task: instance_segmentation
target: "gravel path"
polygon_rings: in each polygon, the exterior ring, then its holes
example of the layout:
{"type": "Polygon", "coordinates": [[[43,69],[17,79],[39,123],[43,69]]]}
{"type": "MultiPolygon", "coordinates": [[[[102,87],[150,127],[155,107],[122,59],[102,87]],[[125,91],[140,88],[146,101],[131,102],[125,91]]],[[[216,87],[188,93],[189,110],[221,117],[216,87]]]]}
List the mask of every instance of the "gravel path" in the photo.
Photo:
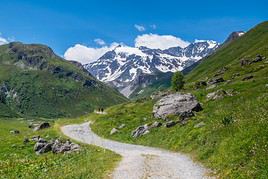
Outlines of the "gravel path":
{"type": "Polygon", "coordinates": [[[117,179],[193,179],[208,178],[206,175],[207,170],[201,166],[193,162],[190,158],[186,156],[181,154],[155,148],[142,146],[138,145],[128,144],[118,142],[102,138],[93,133],[89,126],[89,122],[79,125],[71,125],[65,126],[61,128],[62,132],[67,136],[71,138],[84,143],[91,144],[105,148],[120,154],[123,158],[115,170],[112,174],[112,178],[117,179]]]}

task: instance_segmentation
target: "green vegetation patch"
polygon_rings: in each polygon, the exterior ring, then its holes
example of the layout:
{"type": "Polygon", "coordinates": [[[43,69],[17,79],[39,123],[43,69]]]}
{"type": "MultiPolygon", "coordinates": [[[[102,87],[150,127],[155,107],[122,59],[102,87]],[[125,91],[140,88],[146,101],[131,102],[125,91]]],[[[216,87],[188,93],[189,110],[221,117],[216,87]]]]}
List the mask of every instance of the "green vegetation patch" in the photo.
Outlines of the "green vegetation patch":
{"type": "Polygon", "coordinates": [[[58,154],[48,153],[40,155],[36,155],[33,149],[34,143],[32,142],[24,144],[23,142],[25,137],[31,138],[33,136],[39,135],[44,138],[49,140],[49,139],[58,137],[65,138],[59,131],[59,126],[66,122],[54,123],[54,127],[36,132],[34,132],[28,128],[28,122],[23,119],[7,119],[9,120],[0,119],[0,178],[39,178],[105,178],[116,165],[120,159],[120,156],[108,150],[93,146],[80,144],[81,146],[81,151],[77,153],[65,154],[58,154]],[[10,131],[15,129],[21,132],[18,134],[11,134],[10,131]]]}

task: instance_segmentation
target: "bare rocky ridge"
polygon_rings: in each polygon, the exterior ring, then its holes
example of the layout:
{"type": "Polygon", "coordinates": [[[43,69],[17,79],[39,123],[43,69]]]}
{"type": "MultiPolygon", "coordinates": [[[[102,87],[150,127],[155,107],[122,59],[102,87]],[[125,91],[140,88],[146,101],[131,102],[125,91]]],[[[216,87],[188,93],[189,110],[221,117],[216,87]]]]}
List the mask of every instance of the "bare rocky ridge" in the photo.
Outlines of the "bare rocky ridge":
{"type": "Polygon", "coordinates": [[[96,145],[113,151],[121,155],[123,158],[115,170],[111,175],[112,178],[117,179],[141,179],[145,178],[158,179],[198,179],[211,178],[206,175],[208,171],[204,168],[198,164],[194,163],[190,158],[186,156],[181,154],[155,148],[142,146],[138,145],[127,144],[104,139],[98,136],[92,132],[89,126],[89,123],[85,123],[80,125],[71,125],[65,126],[61,128],[62,132],[67,136],[73,139],[84,143],[96,145]]]}

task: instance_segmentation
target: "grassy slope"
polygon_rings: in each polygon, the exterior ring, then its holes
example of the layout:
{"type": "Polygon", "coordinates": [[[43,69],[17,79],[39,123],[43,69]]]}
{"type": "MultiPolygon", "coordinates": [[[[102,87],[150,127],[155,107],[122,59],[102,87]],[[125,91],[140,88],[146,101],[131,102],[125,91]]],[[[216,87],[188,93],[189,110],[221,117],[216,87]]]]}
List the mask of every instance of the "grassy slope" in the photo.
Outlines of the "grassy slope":
{"type": "Polygon", "coordinates": [[[83,78],[97,83],[97,87],[84,87],[83,82],[76,81],[72,78],[59,74],[53,74],[47,70],[37,70],[33,68],[23,68],[17,65],[20,61],[16,55],[16,54],[9,53],[9,45],[4,45],[0,46],[0,86],[4,82],[8,83],[11,88],[15,91],[18,97],[18,101],[14,100],[8,103],[4,104],[0,102],[0,116],[5,117],[28,116],[34,116],[52,118],[66,116],[76,116],[90,112],[99,107],[105,107],[120,103],[126,100],[120,93],[108,87],[91,76],[88,75],[84,72],[74,65],[54,55],[48,55],[49,51],[46,46],[38,45],[25,45],[17,43],[17,47],[23,52],[30,55],[35,58],[42,56],[44,61],[48,64],[49,67],[61,67],[67,73],[74,73],[83,78]]]}
{"type": "MultiPolygon", "coordinates": [[[[39,135],[43,137],[47,137],[49,139],[60,136],[64,138],[59,131],[59,126],[71,122],[64,120],[60,120],[56,122],[53,128],[48,129],[38,132],[33,132],[31,129],[27,128],[27,121],[20,119],[9,120],[1,119],[0,120],[0,178],[73,178],[105,178],[110,171],[117,163],[120,159],[120,156],[109,151],[98,147],[87,145],[82,145],[82,150],[78,153],[69,154],[65,155],[61,154],[56,155],[51,153],[45,154],[38,156],[33,152],[33,143],[23,144],[24,137],[31,137],[35,135],[39,135]],[[9,130],[16,129],[21,131],[19,135],[10,134],[9,130]]],[[[84,119],[74,119],[76,122],[84,119]]]]}
{"type": "Polygon", "coordinates": [[[155,92],[167,89],[172,85],[170,83],[173,73],[169,72],[167,73],[160,73],[156,74],[157,78],[157,80],[152,80],[150,85],[146,86],[145,88],[141,87],[137,88],[130,96],[129,98],[133,100],[143,98],[147,96],[149,96],[155,92]]]}
{"type": "Polygon", "coordinates": [[[264,86],[268,83],[268,65],[267,61],[268,55],[268,21],[261,24],[236,41],[221,49],[215,54],[203,62],[191,73],[187,77],[187,82],[185,92],[193,92],[201,102],[204,110],[196,114],[186,125],[169,128],[162,127],[158,129],[153,129],[149,134],[137,139],[130,138],[131,131],[140,125],[154,121],[151,114],[152,110],[153,102],[148,99],[117,106],[109,108],[107,116],[91,116],[95,121],[92,129],[101,136],[121,141],[165,148],[176,151],[181,151],[192,154],[194,158],[215,170],[221,178],[266,178],[268,175],[268,135],[267,131],[268,127],[268,88],[264,86]],[[193,82],[212,77],[222,66],[226,66],[230,69],[224,74],[224,78],[231,81],[220,84],[218,87],[208,90],[205,89],[193,90],[193,82]],[[208,93],[219,89],[234,90],[239,93],[234,96],[225,98],[215,101],[207,101],[205,97],[208,93]],[[242,57],[255,57],[257,53],[266,56],[266,60],[245,67],[241,67],[239,62],[242,57]],[[112,128],[117,127],[123,123],[127,126],[117,134],[110,136],[109,133],[112,128]],[[224,117],[228,117],[233,116],[234,122],[228,125],[224,125],[222,121],[224,117]],[[254,79],[247,81],[242,81],[242,78],[248,75],[253,75],[254,79]],[[201,122],[205,122],[205,126],[201,128],[196,128],[193,126],[201,122]],[[231,79],[232,74],[239,72],[240,76],[234,79],[231,79]]]}

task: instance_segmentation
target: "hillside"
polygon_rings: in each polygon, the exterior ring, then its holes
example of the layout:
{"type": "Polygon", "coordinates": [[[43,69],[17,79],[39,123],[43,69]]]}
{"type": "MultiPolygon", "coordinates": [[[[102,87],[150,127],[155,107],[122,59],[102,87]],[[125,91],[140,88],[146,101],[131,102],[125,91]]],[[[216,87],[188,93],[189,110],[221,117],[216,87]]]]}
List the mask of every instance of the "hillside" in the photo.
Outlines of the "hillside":
{"type": "Polygon", "coordinates": [[[96,79],[90,74],[79,64],[75,62],[68,62],[56,55],[54,53],[49,47],[43,45],[33,44],[28,45],[17,42],[12,43],[0,46],[0,116],[2,117],[35,116],[49,118],[67,116],[72,116],[84,114],[90,112],[99,107],[106,107],[126,101],[124,97],[114,89],[108,87],[96,79]]]}
{"type": "MultiPolygon", "coordinates": [[[[203,79],[207,77],[212,77],[214,73],[222,67],[227,65],[231,67],[238,66],[240,65],[240,60],[243,58],[254,58],[257,54],[261,54],[267,56],[268,51],[267,50],[268,45],[267,42],[268,34],[267,32],[268,22],[264,22],[258,25],[241,37],[228,45],[219,49],[216,53],[210,56],[210,58],[206,59],[187,76],[188,81],[194,81],[203,79]]],[[[234,69],[240,72],[241,69],[234,69]]]]}
{"type": "MultiPolygon", "coordinates": [[[[151,129],[149,133],[138,138],[131,137],[132,131],[141,125],[147,124],[151,124],[155,121],[166,123],[165,121],[153,118],[152,113],[153,106],[156,101],[148,98],[134,102],[109,108],[106,115],[99,116],[93,115],[89,118],[95,119],[95,123],[92,127],[95,132],[104,137],[126,142],[159,147],[171,150],[189,153],[197,160],[201,162],[213,170],[213,174],[215,174],[221,178],[266,178],[268,165],[267,147],[268,137],[267,131],[268,127],[268,93],[267,89],[268,83],[268,22],[263,22],[255,27],[240,38],[224,46],[212,55],[205,59],[186,76],[186,82],[185,89],[181,92],[194,94],[201,103],[203,110],[197,113],[185,123],[179,124],[170,128],[162,127],[151,129]],[[126,128],[120,129],[117,133],[110,135],[110,130],[117,127],[125,123],[126,128]]],[[[176,116],[170,116],[169,119],[176,120],[176,116]]]]}

